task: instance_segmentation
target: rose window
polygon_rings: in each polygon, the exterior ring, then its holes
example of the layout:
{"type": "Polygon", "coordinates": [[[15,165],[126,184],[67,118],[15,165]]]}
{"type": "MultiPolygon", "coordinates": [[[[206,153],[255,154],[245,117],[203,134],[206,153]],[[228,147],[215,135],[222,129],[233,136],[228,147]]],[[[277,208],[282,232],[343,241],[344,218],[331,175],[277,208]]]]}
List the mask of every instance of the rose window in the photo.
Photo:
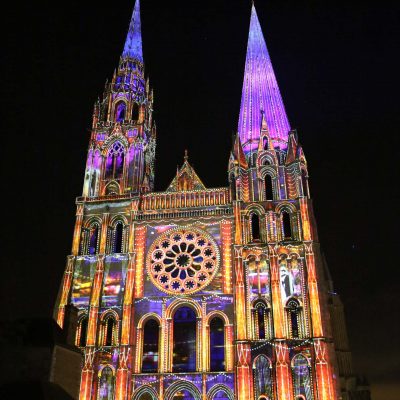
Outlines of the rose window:
{"type": "Polygon", "coordinates": [[[178,294],[184,294],[196,292],[208,285],[214,276],[218,268],[219,260],[219,254],[218,247],[212,238],[206,233],[196,229],[174,229],[166,232],[156,239],[149,251],[148,256],[148,271],[153,283],[162,290],[169,293],[178,294]]]}

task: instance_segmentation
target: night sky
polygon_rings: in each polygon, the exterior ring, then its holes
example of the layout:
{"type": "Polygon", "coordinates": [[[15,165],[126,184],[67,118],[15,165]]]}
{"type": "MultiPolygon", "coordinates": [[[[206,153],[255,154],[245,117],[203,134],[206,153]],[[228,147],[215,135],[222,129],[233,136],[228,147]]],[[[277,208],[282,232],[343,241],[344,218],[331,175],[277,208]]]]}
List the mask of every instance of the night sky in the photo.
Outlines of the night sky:
{"type": "MultiPolygon", "coordinates": [[[[396,11],[382,2],[337,2],[256,0],[256,6],[291,126],[297,129],[308,160],[311,190],[321,241],[337,291],[345,304],[350,339],[357,372],[365,374],[372,384],[374,400],[394,400],[400,398],[399,292],[398,219],[399,145],[398,90],[399,32],[396,11]]],[[[3,212],[8,222],[4,231],[1,271],[2,319],[50,317],[65,265],[66,255],[70,253],[75,215],[75,197],[81,195],[93,105],[118,63],[135,0],[103,3],[88,0],[77,2],[27,2],[23,8],[2,14],[7,33],[3,43],[2,122],[2,157],[3,212]]],[[[156,190],[164,190],[172,179],[186,149],[191,163],[207,187],[226,186],[229,151],[238,120],[251,2],[247,0],[162,1],[141,0],[143,45],[146,70],[155,94],[154,116],[157,124],[156,190]]]]}

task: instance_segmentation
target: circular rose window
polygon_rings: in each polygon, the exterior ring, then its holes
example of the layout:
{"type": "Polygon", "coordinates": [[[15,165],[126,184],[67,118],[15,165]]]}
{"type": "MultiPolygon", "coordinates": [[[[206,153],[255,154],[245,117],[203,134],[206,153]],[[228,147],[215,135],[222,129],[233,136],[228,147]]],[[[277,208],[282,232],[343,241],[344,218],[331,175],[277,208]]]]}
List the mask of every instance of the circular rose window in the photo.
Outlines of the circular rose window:
{"type": "Polygon", "coordinates": [[[148,257],[148,271],[152,281],[156,286],[165,292],[175,294],[186,294],[195,292],[203,288],[208,285],[214,276],[218,268],[219,260],[219,254],[218,247],[212,238],[204,232],[193,228],[180,228],[170,230],[159,236],[152,245],[149,250],[148,257]]]}

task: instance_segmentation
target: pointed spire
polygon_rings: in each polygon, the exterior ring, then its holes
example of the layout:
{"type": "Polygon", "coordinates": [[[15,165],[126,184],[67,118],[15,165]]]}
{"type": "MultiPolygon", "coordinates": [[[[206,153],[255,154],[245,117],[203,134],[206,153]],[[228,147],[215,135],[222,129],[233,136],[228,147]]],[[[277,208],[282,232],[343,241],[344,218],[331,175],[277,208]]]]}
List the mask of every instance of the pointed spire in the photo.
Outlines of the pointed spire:
{"type": "Polygon", "coordinates": [[[132,58],[138,60],[143,63],[142,44],[141,30],[140,9],[140,0],[136,0],[132,16],[130,23],[129,28],[122,55],[122,57],[127,57],[132,58]]]}
{"type": "Polygon", "coordinates": [[[259,141],[261,121],[264,113],[271,138],[276,146],[283,148],[287,147],[288,134],[290,127],[275,75],[255,8],[253,3],[252,7],[246,59],[238,128],[244,151],[247,154],[257,149],[259,141]]]}

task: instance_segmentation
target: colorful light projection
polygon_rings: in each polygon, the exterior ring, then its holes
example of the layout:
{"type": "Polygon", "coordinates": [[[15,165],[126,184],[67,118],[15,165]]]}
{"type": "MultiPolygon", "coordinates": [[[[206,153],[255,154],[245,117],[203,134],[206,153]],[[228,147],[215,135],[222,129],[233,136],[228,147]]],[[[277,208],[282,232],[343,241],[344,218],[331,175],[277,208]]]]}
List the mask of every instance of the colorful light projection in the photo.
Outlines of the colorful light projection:
{"type": "Polygon", "coordinates": [[[76,261],[74,275],[72,291],[72,304],[78,307],[85,307],[89,305],[89,301],[91,293],[93,279],[95,274],[96,266],[96,259],[93,257],[79,257],[76,261]]]}
{"type": "Polygon", "coordinates": [[[102,301],[102,307],[111,307],[116,306],[122,304],[123,297],[124,293],[124,284],[126,276],[127,271],[128,259],[128,255],[120,255],[116,256],[106,256],[104,263],[104,279],[102,301]]]}
{"type": "Polygon", "coordinates": [[[140,0],[136,0],[129,28],[122,55],[123,57],[127,57],[139,60],[143,63],[142,44],[141,30],[140,7],[140,0]]]}
{"type": "Polygon", "coordinates": [[[294,256],[289,259],[285,255],[281,259],[279,264],[280,274],[281,296],[284,306],[290,297],[297,297],[301,296],[301,274],[300,267],[298,259],[294,256]]]}
{"type": "Polygon", "coordinates": [[[254,258],[250,258],[247,262],[248,270],[249,283],[252,294],[257,295],[263,295],[263,297],[269,301],[271,293],[270,288],[270,281],[269,266],[267,260],[264,258],[259,261],[254,258]]]}
{"type": "Polygon", "coordinates": [[[257,151],[259,140],[263,113],[264,114],[271,138],[276,147],[278,144],[282,149],[287,147],[288,134],[290,127],[270,58],[254,5],[252,7],[245,68],[240,112],[239,119],[238,130],[243,148],[246,155],[250,152],[257,151]]]}
{"type": "Polygon", "coordinates": [[[296,398],[307,400],[313,400],[312,392],[312,388],[310,368],[307,358],[302,355],[297,355],[292,362],[293,383],[295,395],[296,398]]]}
{"type": "Polygon", "coordinates": [[[101,374],[99,378],[98,399],[101,400],[114,400],[114,377],[112,369],[109,367],[104,367],[101,372],[101,374]]]}
{"type": "Polygon", "coordinates": [[[254,390],[256,395],[256,399],[263,398],[259,396],[264,396],[268,399],[271,399],[273,395],[272,374],[272,365],[270,360],[265,356],[260,354],[256,359],[253,365],[254,390]]]}

